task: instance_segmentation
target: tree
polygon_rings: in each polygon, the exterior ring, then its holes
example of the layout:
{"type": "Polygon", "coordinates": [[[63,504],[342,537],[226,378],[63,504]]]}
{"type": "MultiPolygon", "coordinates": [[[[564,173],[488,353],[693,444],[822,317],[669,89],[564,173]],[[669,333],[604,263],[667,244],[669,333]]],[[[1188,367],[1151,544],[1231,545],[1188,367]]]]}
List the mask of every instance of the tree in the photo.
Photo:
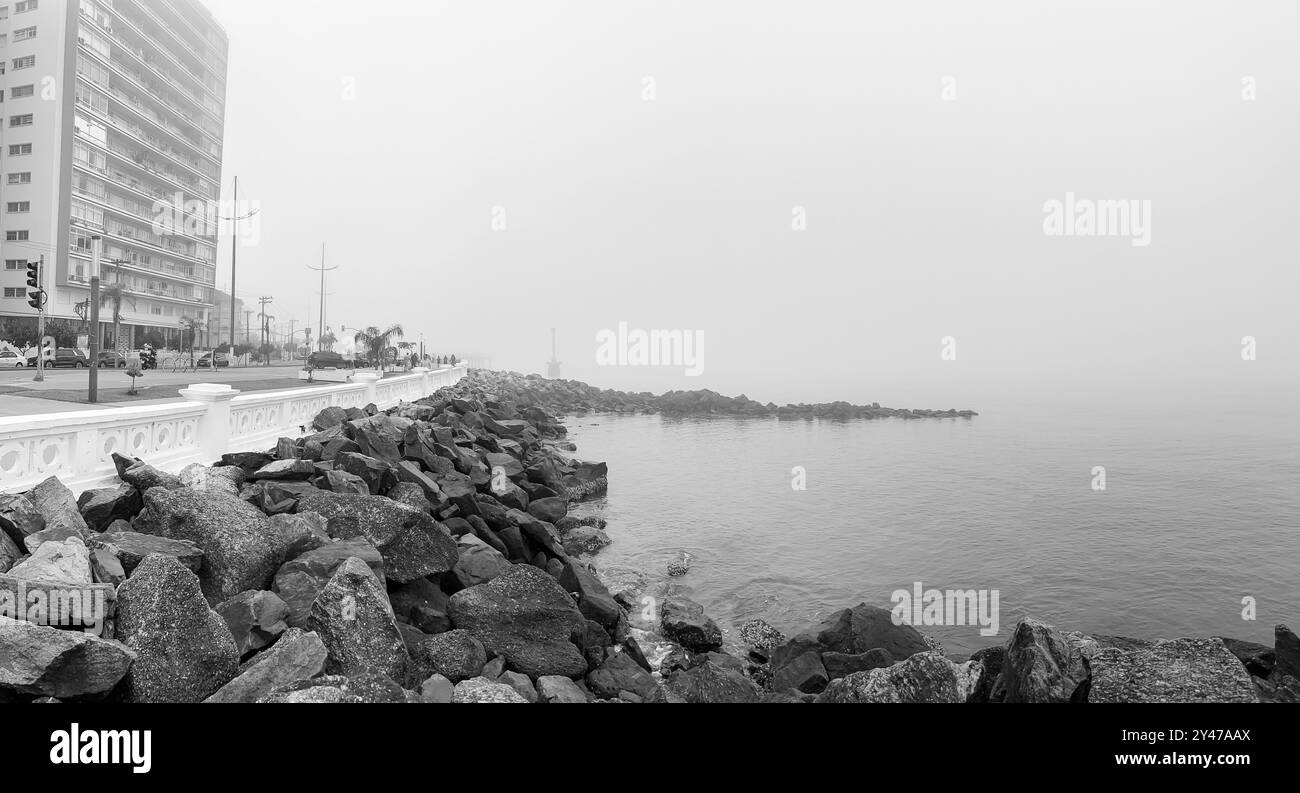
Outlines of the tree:
{"type": "MultiPolygon", "coordinates": [[[[102,286],[100,292],[100,307],[112,305],[112,318],[114,330],[113,337],[113,345],[115,349],[122,350],[122,345],[120,339],[121,311],[123,302],[129,302],[133,311],[137,308],[134,299],[128,295],[123,284],[119,280],[102,286]]],[[[117,276],[120,280],[120,271],[117,276]]]]}
{"type": "Polygon", "coordinates": [[[337,342],[337,338],[333,332],[329,331],[320,337],[318,341],[319,348],[324,349],[332,349],[337,342]]]}
{"type": "Polygon", "coordinates": [[[382,371],[386,369],[388,355],[387,354],[394,341],[404,336],[404,330],[400,324],[395,324],[382,331],[377,327],[371,326],[356,334],[356,341],[368,351],[377,368],[382,371]]]}
{"type": "Polygon", "coordinates": [[[194,355],[194,343],[200,323],[198,319],[186,316],[181,318],[179,322],[181,329],[181,353],[188,347],[191,354],[191,363],[193,363],[194,355]]]}

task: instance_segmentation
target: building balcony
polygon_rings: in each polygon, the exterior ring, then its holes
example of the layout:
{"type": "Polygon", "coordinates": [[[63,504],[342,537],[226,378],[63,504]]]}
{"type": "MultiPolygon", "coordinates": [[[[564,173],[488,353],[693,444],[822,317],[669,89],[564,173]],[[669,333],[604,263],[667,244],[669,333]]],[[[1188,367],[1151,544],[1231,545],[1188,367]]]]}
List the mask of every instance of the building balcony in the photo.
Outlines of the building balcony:
{"type": "MultiPolygon", "coordinates": [[[[205,84],[201,75],[204,69],[210,69],[199,57],[192,56],[199,68],[197,71],[184,63],[179,55],[161,43],[160,37],[148,32],[132,18],[126,15],[122,6],[108,8],[119,22],[145,40],[167,59],[175,65],[179,72],[191,80],[201,91],[211,95],[213,99],[224,104],[224,97],[218,95],[205,84]]],[[[184,39],[170,26],[165,23],[145,3],[133,3],[129,5],[142,16],[150,21],[157,29],[165,32],[179,47],[180,51],[188,53],[194,51],[194,43],[184,39]]]]}

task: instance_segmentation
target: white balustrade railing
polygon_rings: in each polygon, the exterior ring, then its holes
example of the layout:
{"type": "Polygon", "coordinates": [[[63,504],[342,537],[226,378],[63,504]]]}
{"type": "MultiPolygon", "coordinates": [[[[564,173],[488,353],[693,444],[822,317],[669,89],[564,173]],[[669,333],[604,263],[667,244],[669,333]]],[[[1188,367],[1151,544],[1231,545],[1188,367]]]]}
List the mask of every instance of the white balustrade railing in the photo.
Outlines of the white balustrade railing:
{"type": "Polygon", "coordinates": [[[462,380],[468,368],[462,365],[431,370],[416,369],[412,374],[383,379],[376,373],[357,373],[353,383],[244,394],[224,384],[199,384],[180,391],[184,402],[9,418],[0,418],[0,492],[23,491],[51,476],[56,476],[75,492],[116,483],[113,453],[140,458],[161,469],[174,472],[193,462],[210,464],[226,453],[270,449],[280,437],[298,437],[311,432],[311,419],[328,406],[360,408],[372,403],[382,410],[419,399],[462,380]]]}

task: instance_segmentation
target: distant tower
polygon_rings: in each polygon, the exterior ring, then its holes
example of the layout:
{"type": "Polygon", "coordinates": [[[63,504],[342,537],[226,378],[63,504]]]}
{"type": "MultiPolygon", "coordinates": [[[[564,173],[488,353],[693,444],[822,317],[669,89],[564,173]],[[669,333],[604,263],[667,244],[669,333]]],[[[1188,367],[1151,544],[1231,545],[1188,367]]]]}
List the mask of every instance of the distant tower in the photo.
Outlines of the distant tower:
{"type": "Polygon", "coordinates": [[[548,363],[547,376],[550,379],[561,379],[561,362],[558,360],[556,350],[556,329],[551,328],[552,340],[552,360],[548,363]]]}

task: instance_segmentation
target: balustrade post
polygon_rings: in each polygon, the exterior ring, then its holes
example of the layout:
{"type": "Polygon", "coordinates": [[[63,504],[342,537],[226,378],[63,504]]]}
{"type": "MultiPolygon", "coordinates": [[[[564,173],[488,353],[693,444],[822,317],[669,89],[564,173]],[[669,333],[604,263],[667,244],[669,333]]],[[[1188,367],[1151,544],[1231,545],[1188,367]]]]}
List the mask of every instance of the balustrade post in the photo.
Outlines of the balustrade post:
{"type": "Polygon", "coordinates": [[[229,451],[231,411],[231,400],[241,392],[227,385],[205,383],[191,386],[178,392],[187,400],[204,404],[206,409],[198,424],[197,444],[207,464],[218,460],[229,451]]]}
{"type": "Polygon", "coordinates": [[[382,374],[371,372],[363,372],[357,374],[354,379],[365,386],[365,403],[378,405],[376,385],[382,377],[382,374]]]}

